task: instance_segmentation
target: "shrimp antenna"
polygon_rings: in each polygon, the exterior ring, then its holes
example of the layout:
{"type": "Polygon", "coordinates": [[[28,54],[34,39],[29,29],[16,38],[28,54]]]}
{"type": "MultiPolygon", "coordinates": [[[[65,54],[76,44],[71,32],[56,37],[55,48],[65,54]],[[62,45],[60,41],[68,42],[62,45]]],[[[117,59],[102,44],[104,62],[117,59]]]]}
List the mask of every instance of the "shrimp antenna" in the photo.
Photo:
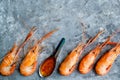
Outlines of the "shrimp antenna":
{"type": "Polygon", "coordinates": [[[86,34],[85,36],[86,30],[85,29],[85,25],[82,21],[81,23],[82,29],[82,42],[85,43],[86,39],[86,34]]]}
{"type": "Polygon", "coordinates": [[[100,47],[102,48],[103,47],[108,44],[114,45],[119,43],[111,42],[110,43],[110,39],[114,36],[119,32],[120,32],[120,30],[118,29],[116,30],[113,32],[112,33],[110,36],[108,36],[107,40],[103,43],[102,44],[100,47]]]}
{"type": "Polygon", "coordinates": [[[20,52],[24,46],[30,39],[33,35],[33,34],[36,30],[37,29],[34,25],[32,28],[23,42],[18,49],[16,53],[15,59],[20,52]]]}
{"type": "Polygon", "coordinates": [[[60,29],[55,29],[51,31],[46,34],[40,39],[37,41],[36,45],[40,43],[49,37],[55,32],[59,30],[60,29]]]}
{"type": "Polygon", "coordinates": [[[88,41],[86,45],[84,46],[86,47],[94,42],[95,42],[95,40],[105,31],[103,30],[101,31],[100,31],[95,35],[97,36],[95,36],[89,40],[88,41]]]}

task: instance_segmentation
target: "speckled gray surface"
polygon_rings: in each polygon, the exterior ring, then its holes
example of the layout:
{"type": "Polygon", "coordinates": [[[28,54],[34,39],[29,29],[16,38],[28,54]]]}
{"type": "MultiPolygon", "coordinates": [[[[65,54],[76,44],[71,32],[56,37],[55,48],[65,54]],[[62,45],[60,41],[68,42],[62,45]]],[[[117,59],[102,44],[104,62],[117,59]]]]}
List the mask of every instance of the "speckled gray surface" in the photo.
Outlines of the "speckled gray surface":
{"type": "MultiPolygon", "coordinates": [[[[22,42],[25,37],[32,26],[36,26],[39,28],[38,29],[33,38],[34,39],[38,39],[46,33],[51,30],[55,28],[59,28],[59,31],[54,34],[47,40],[42,43],[45,47],[44,51],[40,54],[38,62],[38,66],[39,66],[41,62],[51,54],[54,48],[58,43],[61,38],[64,37],[66,38],[66,42],[62,51],[57,60],[57,68],[59,67],[58,66],[68,53],[69,52],[81,41],[81,35],[82,31],[81,30],[81,26],[80,22],[84,22],[86,25],[86,30],[87,36],[88,38],[95,35],[99,30],[100,28],[105,29],[106,32],[99,37],[99,38],[92,47],[88,47],[88,49],[81,55],[80,60],[90,49],[94,48],[97,43],[102,42],[105,40],[106,36],[107,36],[117,29],[120,25],[120,1],[118,0],[0,0],[0,53],[1,51],[0,56],[1,59],[16,41],[19,45],[19,43],[22,42]]],[[[40,78],[38,74],[38,68],[37,70],[33,75],[26,77],[20,75],[18,67],[15,71],[13,75],[7,77],[3,76],[0,75],[0,80],[120,80],[120,57],[118,57],[109,73],[108,74],[104,76],[97,76],[93,70],[89,73],[85,75],[80,74],[78,73],[77,69],[69,76],[62,76],[55,70],[54,74],[51,76],[47,78],[40,78]]],[[[114,41],[118,41],[120,38],[119,33],[118,35],[111,39],[114,41]]],[[[102,50],[101,56],[106,50],[110,50],[106,48],[102,50]]],[[[25,51],[27,51],[27,48],[25,48],[25,51]]]]}

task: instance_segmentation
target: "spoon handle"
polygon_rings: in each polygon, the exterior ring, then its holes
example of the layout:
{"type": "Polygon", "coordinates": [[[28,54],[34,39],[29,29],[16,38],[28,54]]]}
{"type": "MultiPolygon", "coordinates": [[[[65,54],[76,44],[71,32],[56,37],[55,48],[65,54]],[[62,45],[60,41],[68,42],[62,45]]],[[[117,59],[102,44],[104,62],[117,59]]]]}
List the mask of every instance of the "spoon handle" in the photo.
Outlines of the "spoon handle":
{"type": "Polygon", "coordinates": [[[53,55],[56,59],[59,54],[65,42],[65,38],[62,38],[55,50],[53,55]]]}

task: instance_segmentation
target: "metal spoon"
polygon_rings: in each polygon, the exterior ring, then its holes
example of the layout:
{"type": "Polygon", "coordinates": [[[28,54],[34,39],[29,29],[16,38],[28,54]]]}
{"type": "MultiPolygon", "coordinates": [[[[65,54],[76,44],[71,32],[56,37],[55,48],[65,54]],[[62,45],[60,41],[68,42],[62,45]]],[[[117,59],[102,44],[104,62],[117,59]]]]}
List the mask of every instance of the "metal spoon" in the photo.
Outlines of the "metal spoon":
{"type": "Polygon", "coordinates": [[[65,41],[65,38],[62,38],[57,47],[51,56],[49,57],[44,61],[43,62],[40,66],[39,69],[39,75],[42,77],[46,77],[50,76],[53,72],[55,68],[56,64],[56,60],[61,50],[63,45],[64,45],[65,41]]]}

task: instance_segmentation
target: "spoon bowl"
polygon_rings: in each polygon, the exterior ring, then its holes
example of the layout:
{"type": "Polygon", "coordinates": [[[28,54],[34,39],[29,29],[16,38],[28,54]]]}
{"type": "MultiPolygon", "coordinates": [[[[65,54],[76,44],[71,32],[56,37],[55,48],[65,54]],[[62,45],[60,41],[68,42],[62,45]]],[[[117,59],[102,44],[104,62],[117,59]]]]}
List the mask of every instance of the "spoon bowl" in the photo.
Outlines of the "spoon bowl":
{"type": "Polygon", "coordinates": [[[60,52],[64,43],[65,43],[65,39],[63,38],[62,38],[57,47],[51,56],[49,57],[43,61],[39,68],[39,75],[42,77],[46,77],[50,76],[53,72],[55,68],[56,64],[56,60],[58,56],[58,55],[60,52]]]}

